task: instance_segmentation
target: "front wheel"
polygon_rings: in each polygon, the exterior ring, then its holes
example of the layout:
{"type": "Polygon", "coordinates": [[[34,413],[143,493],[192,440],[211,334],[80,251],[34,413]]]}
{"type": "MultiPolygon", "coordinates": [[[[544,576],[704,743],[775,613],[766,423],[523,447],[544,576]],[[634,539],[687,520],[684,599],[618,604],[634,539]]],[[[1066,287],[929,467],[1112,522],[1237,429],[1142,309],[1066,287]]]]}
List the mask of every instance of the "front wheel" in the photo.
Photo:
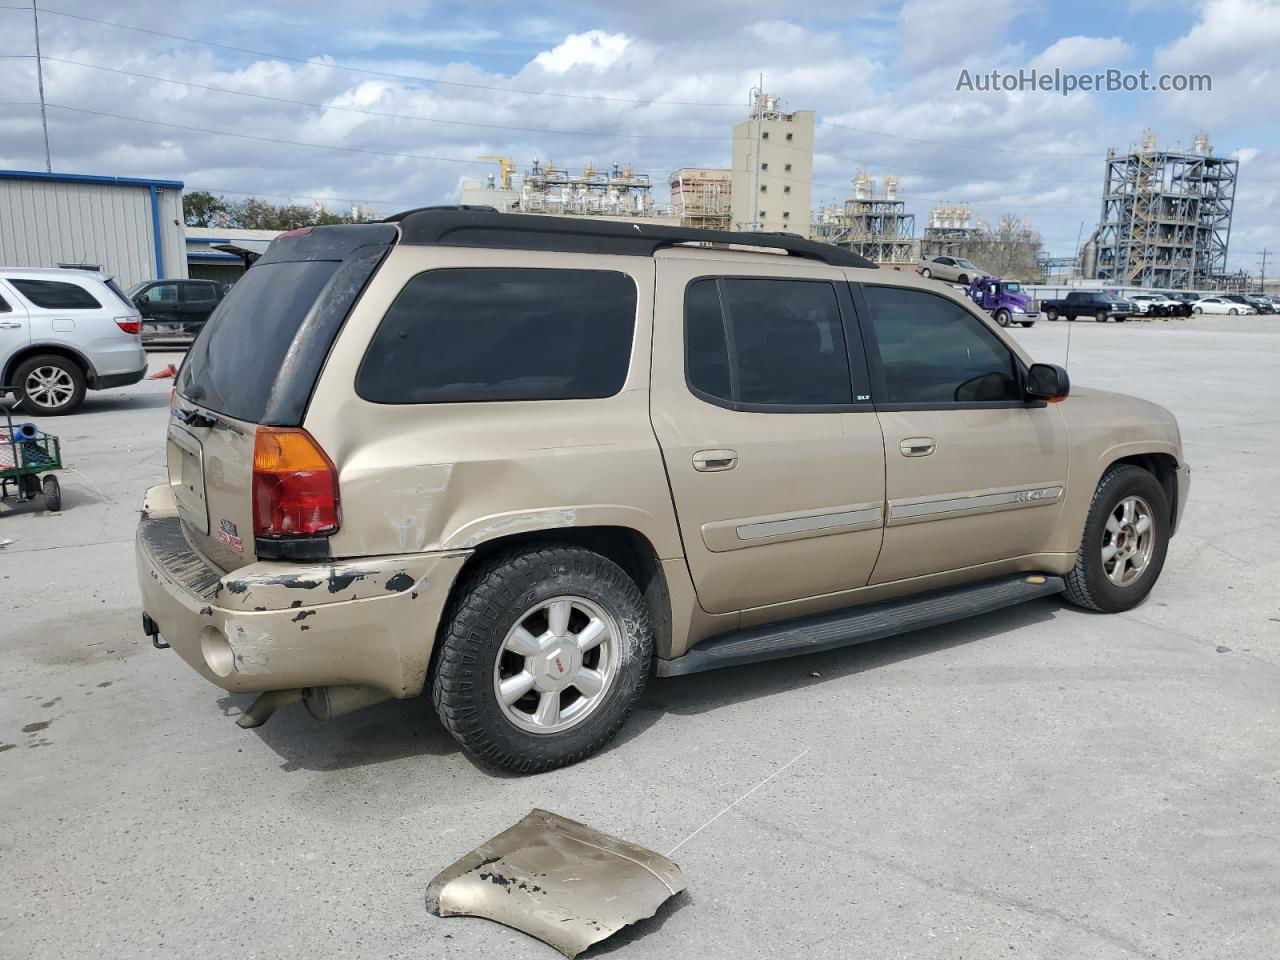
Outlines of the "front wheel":
{"type": "Polygon", "coordinates": [[[967,285],[969,283],[969,279],[967,275],[961,274],[958,278],[958,283],[963,285],[967,285]]]}
{"type": "Polygon", "coordinates": [[[1006,309],[1000,308],[1002,309],[997,310],[994,317],[998,324],[1003,327],[1009,327],[1011,320],[1011,313],[1006,309]]]}
{"type": "Polygon", "coordinates": [[[1101,612],[1120,612],[1134,607],[1146,597],[1159,577],[1166,555],[1171,510],[1165,490],[1149,471],[1133,465],[1122,464],[1111,467],[1103,476],[1095,492],[1087,518],[1075,568],[1067,575],[1065,597],[1075,605],[1101,612]]]}
{"type": "Polygon", "coordinates": [[[1230,308],[1228,312],[1230,316],[1234,316],[1238,315],[1238,310],[1235,308],[1230,308]]]}
{"type": "Polygon", "coordinates": [[[459,590],[441,624],[431,686],[432,700],[441,722],[466,751],[484,763],[519,772],[544,771],[582,761],[609,743],[628,719],[646,684],[653,653],[653,631],[645,603],[636,585],[620,567],[599,554],[566,543],[523,548],[500,554],[476,570],[459,590]]]}

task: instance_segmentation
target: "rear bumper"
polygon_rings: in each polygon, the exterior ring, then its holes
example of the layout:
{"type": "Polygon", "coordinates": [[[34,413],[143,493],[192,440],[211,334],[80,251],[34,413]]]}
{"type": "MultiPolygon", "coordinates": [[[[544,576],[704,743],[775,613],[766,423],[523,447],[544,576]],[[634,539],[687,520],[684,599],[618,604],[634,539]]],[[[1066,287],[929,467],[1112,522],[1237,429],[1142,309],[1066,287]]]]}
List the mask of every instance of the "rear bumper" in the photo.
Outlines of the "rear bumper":
{"type": "Polygon", "coordinates": [[[469,552],[367,558],[312,564],[262,561],[225,573],[205,560],[184,538],[167,484],[148,491],[136,539],[136,560],[144,613],[154,621],[163,639],[201,676],[227,691],[248,692],[355,684],[368,685],[401,699],[421,693],[438,622],[452,584],[469,552]]]}
{"type": "Polygon", "coordinates": [[[92,387],[98,390],[131,385],[142,380],[148,369],[145,363],[140,369],[126,373],[103,375],[99,374],[95,377],[92,387]]]}

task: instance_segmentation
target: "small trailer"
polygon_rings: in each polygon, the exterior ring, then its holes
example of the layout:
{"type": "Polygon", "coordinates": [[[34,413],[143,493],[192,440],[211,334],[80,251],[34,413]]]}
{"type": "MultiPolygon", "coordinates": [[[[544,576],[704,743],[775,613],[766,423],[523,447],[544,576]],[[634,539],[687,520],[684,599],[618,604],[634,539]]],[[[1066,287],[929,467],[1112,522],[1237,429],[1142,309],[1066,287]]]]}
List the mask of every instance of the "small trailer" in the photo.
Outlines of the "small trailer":
{"type": "Polygon", "coordinates": [[[55,513],[61,509],[61,496],[59,480],[51,471],[61,469],[60,443],[57,437],[43,432],[31,423],[14,424],[10,408],[5,407],[6,428],[0,431],[0,500],[14,498],[20,502],[31,500],[37,495],[43,495],[46,509],[55,513]]]}

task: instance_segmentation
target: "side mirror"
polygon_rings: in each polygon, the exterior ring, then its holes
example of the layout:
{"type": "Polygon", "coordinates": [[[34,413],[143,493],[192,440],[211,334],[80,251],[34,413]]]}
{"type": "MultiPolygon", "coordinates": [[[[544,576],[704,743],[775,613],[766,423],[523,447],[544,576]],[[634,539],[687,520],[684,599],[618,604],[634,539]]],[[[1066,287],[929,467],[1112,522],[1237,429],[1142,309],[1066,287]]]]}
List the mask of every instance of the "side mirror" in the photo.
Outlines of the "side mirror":
{"type": "Polygon", "coordinates": [[[1059,402],[1066,399],[1070,392],[1070,382],[1068,373],[1063,367],[1053,364],[1035,363],[1030,366],[1026,378],[1025,391],[1030,398],[1051,402],[1059,402]]]}

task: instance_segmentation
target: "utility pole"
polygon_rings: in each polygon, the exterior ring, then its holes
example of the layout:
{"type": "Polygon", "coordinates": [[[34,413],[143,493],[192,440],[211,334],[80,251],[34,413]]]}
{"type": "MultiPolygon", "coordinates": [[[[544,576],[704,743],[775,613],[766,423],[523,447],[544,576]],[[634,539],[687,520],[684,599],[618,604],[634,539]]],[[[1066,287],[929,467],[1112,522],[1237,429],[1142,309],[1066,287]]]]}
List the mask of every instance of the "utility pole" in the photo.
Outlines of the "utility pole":
{"type": "Polygon", "coordinates": [[[761,173],[761,155],[764,109],[763,75],[761,73],[758,86],[752,90],[755,100],[756,137],[754,155],[755,163],[751,230],[759,232],[762,226],[759,214],[760,179],[761,173]]]}
{"type": "Polygon", "coordinates": [[[1258,253],[1261,258],[1260,265],[1260,288],[1259,292],[1265,294],[1266,270],[1268,258],[1272,252],[1265,248],[1258,253]]]}
{"type": "Polygon", "coordinates": [[[37,0],[32,0],[32,7],[35,41],[35,54],[39,96],[46,163],[46,172],[52,173],[51,155],[47,119],[43,78],[42,58],[41,53],[37,0]]]}

